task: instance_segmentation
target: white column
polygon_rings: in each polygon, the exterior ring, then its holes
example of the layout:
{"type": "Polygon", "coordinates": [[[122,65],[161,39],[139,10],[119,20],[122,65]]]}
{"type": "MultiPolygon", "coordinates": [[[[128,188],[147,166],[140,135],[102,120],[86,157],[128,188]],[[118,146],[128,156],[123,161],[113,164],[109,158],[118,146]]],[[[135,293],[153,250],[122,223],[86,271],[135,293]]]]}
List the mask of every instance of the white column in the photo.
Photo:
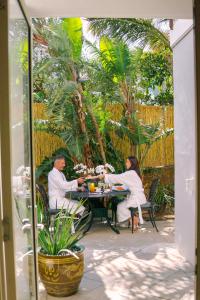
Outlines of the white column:
{"type": "Polygon", "coordinates": [[[174,29],[171,34],[171,43],[173,50],[174,93],[175,97],[174,101],[175,129],[175,240],[180,253],[188,260],[195,265],[195,238],[196,200],[196,166],[197,162],[196,157],[196,126],[195,79],[194,34],[192,20],[177,20],[175,23],[174,29]]]}

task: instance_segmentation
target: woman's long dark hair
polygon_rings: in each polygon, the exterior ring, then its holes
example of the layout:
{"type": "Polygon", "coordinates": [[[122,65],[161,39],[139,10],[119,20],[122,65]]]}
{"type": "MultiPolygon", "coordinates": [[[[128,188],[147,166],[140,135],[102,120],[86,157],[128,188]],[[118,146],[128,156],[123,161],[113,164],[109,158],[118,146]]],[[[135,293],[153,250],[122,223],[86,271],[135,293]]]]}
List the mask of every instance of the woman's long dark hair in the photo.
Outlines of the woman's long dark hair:
{"type": "Polygon", "coordinates": [[[134,170],[141,179],[141,175],[139,165],[138,159],[134,156],[129,156],[128,159],[130,161],[131,165],[129,169],[127,170],[134,170]]]}

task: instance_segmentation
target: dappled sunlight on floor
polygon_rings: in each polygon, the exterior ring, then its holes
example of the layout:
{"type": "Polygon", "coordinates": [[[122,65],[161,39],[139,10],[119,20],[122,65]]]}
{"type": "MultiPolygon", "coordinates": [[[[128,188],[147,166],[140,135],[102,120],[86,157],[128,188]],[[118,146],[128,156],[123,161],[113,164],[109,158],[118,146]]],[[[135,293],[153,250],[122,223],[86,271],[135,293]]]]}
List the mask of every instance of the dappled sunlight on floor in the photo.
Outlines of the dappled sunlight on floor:
{"type": "MultiPolygon", "coordinates": [[[[120,229],[121,234],[117,235],[103,224],[98,224],[87,234],[82,242],[86,246],[85,255],[85,270],[84,277],[81,283],[79,292],[76,295],[62,299],[75,300],[108,300],[151,299],[170,299],[194,300],[194,278],[193,267],[180,255],[175,246],[174,241],[174,223],[171,219],[170,221],[162,221],[158,222],[159,232],[154,231],[150,224],[146,223],[140,230],[132,235],[129,229],[120,229]]],[[[41,295],[40,300],[55,300],[55,297],[47,296],[41,285],[41,295]]]]}

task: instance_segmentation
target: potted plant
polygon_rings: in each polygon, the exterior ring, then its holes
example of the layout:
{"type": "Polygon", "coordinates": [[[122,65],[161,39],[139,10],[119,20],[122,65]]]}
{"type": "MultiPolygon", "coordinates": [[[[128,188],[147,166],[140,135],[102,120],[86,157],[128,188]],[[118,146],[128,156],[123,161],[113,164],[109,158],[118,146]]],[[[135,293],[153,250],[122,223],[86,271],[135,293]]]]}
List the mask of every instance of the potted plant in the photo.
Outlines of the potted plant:
{"type": "Polygon", "coordinates": [[[84,272],[84,247],[76,243],[84,236],[84,229],[87,223],[87,219],[84,216],[84,225],[82,217],[77,221],[76,213],[68,214],[63,210],[61,210],[49,226],[42,229],[38,235],[40,248],[38,255],[39,272],[41,280],[45,287],[48,294],[53,296],[60,297],[69,296],[77,292],[80,283],[84,272]]]}

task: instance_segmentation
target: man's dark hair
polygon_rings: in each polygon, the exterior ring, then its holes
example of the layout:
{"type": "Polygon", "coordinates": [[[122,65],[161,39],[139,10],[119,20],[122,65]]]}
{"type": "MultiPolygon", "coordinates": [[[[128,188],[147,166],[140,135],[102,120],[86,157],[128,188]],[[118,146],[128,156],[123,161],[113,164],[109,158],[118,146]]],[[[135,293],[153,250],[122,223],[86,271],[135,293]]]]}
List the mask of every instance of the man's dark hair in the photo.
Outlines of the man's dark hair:
{"type": "Polygon", "coordinates": [[[55,161],[64,159],[65,161],[65,156],[63,155],[56,155],[53,159],[54,164],[55,162],[55,161]]]}

